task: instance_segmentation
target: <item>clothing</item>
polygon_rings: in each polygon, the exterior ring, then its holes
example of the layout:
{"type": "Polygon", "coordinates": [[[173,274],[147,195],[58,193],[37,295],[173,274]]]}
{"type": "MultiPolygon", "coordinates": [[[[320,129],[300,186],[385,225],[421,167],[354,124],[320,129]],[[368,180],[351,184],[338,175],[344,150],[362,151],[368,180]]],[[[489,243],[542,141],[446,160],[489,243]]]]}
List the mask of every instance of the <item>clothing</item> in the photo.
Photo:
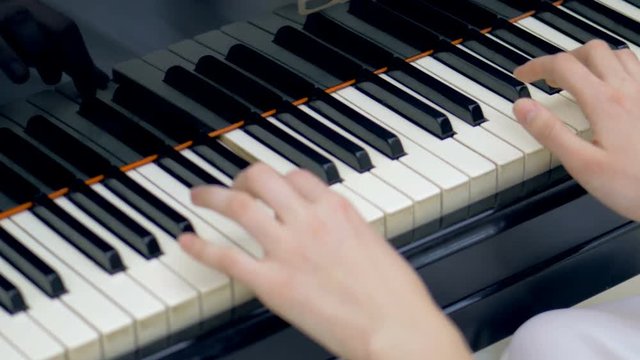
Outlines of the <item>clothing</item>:
{"type": "Polygon", "coordinates": [[[633,360],[640,359],[640,295],[613,302],[606,303],[585,308],[575,308],[550,311],[534,317],[521,326],[515,333],[509,346],[503,356],[501,360],[551,360],[568,359],[591,360],[612,360],[616,359],[633,360]]]}

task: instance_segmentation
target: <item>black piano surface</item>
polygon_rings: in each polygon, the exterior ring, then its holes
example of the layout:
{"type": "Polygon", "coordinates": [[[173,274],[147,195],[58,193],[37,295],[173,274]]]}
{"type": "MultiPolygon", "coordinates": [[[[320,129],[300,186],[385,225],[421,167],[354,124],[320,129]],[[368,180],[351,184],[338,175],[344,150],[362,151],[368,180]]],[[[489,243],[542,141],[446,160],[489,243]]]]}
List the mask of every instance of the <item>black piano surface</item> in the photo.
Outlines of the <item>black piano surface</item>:
{"type": "MultiPolygon", "coordinates": [[[[611,212],[589,195],[559,167],[499,193],[476,204],[405,234],[398,249],[411,263],[423,278],[439,304],[461,329],[474,350],[480,349],[511,334],[520,325],[530,317],[544,311],[573,305],[640,273],[640,229],[638,225],[611,212]]],[[[327,359],[333,356],[255,302],[244,307],[232,310],[232,320],[151,355],[144,355],[148,359],[200,359],[210,358],[233,359],[327,359]]],[[[277,1],[264,6],[272,8],[285,2],[277,1]]],[[[242,14],[234,14],[230,20],[241,20],[242,14]]],[[[179,6],[190,6],[181,1],[179,6]]],[[[176,40],[168,39],[167,45],[176,40]]]]}

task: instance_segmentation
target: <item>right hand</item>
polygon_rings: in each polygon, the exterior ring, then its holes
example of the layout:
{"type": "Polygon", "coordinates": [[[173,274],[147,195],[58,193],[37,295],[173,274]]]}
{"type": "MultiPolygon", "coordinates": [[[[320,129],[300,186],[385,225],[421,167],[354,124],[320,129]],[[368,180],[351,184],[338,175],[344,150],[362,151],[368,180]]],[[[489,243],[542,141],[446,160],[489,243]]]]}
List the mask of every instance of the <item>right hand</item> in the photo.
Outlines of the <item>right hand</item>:
{"type": "Polygon", "coordinates": [[[18,84],[26,82],[29,78],[29,67],[34,67],[38,72],[45,83],[49,85],[57,84],[61,79],[63,73],[68,74],[73,80],[79,93],[84,97],[94,96],[97,88],[104,88],[109,80],[108,76],[96,67],[88,52],[81,34],[76,24],[67,17],[36,0],[0,0],[0,70],[5,73],[10,80],[18,84]]]}
{"type": "Polygon", "coordinates": [[[593,141],[588,142],[578,137],[550,110],[530,99],[519,99],[514,108],[515,116],[536,139],[557,155],[567,170],[584,188],[610,208],[631,219],[640,222],[640,63],[632,51],[627,49],[612,51],[604,41],[595,40],[571,52],[547,56],[535,59],[517,69],[514,74],[520,80],[528,82],[544,79],[551,85],[564,89],[574,96],[590,123],[593,131],[593,141]]]}

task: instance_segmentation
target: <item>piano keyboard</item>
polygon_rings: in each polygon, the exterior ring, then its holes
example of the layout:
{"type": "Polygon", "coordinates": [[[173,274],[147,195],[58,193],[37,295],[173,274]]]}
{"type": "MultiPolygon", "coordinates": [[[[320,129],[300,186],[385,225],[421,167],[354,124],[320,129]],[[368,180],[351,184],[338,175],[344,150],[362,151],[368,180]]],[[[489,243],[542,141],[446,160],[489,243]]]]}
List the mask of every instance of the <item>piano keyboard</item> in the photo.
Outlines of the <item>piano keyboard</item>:
{"type": "Polygon", "coordinates": [[[211,211],[190,204],[190,187],[211,183],[229,186],[235,174],[259,160],[284,173],[304,167],[322,178],[332,189],[346,197],[378,232],[401,245],[407,242],[413,229],[430,224],[444,227],[444,216],[458,212],[467,215],[475,203],[556,167],[559,162],[516,123],[510,108],[517,98],[528,95],[556,111],[570,128],[586,140],[592,136],[589,124],[570,95],[540,82],[527,86],[510,76],[514,68],[533,57],[573,49],[594,38],[603,38],[612,48],[628,47],[638,54],[640,10],[632,0],[568,1],[538,5],[536,1],[398,0],[352,0],[304,19],[286,7],[270,18],[233,24],[114,67],[114,82],[95,98],[81,103],[70,87],[64,86],[0,108],[0,166],[3,176],[0,193],[0,353],[3,359],[89,359],[144,356],[201,331],[199,327],[213,317],[217,322],[229,320],[233,309],[253,299],[250,291],[225,275],[196,263],[181,251],[175,239],[182,231],[194,231],[219,246],[236,246],[259,258],[261,246],[236,224],[211,211]]]}

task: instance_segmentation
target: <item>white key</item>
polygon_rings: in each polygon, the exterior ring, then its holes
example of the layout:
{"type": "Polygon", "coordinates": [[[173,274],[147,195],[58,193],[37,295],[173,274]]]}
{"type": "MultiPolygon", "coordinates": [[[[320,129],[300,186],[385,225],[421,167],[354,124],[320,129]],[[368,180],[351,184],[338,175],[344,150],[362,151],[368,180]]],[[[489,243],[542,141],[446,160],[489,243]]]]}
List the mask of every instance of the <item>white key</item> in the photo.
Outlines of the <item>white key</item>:
{"type": "MultiPolygon", "coordinates": [[[[219,272],[205,266],[193,259],[182,250],[175,239],[151,221],[146,218],[117,196],[100,184],[95,184],[93,189],[121,210],[128,216],[153,234],[163,250],[163,254],[158,259],[165,264],[198,292],[199,302],[198,309],[208,304],[217,302],[210,298],[215,295],[219,286],[216,277],[220,277],[219,272]]],[[[207,318],[217,314],[215,312],[208,312],[204,315],[199,310],[199,318],[196,322],[207,318]]],[[[150,183],[148,187],[154,187],[150,183]]]]}
{"type": "Polygon", "coordinates": [[[599,2],[637,21],[640,22],[640,9],[632,4],[629,3],[622,0],[596,0],[599,2]]]}
{"type": "MultiPolygon", "coordinates": [[[[469,199],[469,178],[445,162],[420,147],[411,140],[400,134],[396,134],[402,143],[406,154],[397,160],[425,178],[429,180],[439,187],[441,191],[441,201],[442,215],[447,214],[459,209],[468,205],[469,199]]],[[[383,162],[392,161],[382,154],[355,136],[336,125],[311,109],[307,106],[303,104],[300,108],[324,124],[336,131],[365,149],[369,154],[374,165],[383,162]]]]}
{"type": "Polygon", "coordinates": [[[227,186],[231,186],[234,180],[232,179],[224,173],[210,164],[196,153],[189,149],[184,150],[180,151],[181,154],[195,164],[210,174],[215,177],[227,186]]]}
{"type": "Polygon", "coordinates": [[[412,207],[413,221],[411,229],[441,217],[441,201],[439,188],[398,162],[390,161],[374,161],[374,168],[368,172],[374,176],[370,177],[368,173],[359,173],[307,139],[293,131],[276,119],[271,117],[265,120],[272,123],[329,159],[336,165],[345,185],[353,189],[350,185],[354,182],[363,187],[380,187],[387,185],[385,192],[395,192],[397,198],[405,197],[409,199],[408,205],[412,207]],[[366,178],[370,181],[383,181],[379,184],[364,185],[362,178],[366,178]]]}
{"type": "Polygon", "coordinates": [[[627,44],[629,48],[636,56],[640,56],[640,48],[632,42],[628,40],[617,34],[616,34],[584,17],[562,6],[559,7],[559,8],[577,18],[578,18],[594,27],[599,29],[623,41],[627,44]]]}
{"type": "Polygon", "coordinates": [[[20,353],[18,349],[11,344],[4,338],[0,335],[0,352],[5,360],[27,360],[24,354],[20,353]]]}
{"type": "MultiPolygon", "coordinates": [[[[386,198],[377,198],[375,203],[369,201],[367,197],[346,187],[341,183],[330,185],[331,189],[338,192],[347,197],[367,222],[371,224],[383,235],[389,238],[400,232],[396,228],[406,228],[406,224],[407,218],[402,219],[402,213],[395,213],[396,209],[387,206],[385,202],[386,198]],[[400,221],[400,225],[396,226],[397,221],[400,221]]],[[[229,146],[235,152],[251,162],[260,161],[270,166],[283,175],[295,169],[296,166],[246,134],[242,131],[236,130],[224,135],[222,138],[223,142],[229,146]]],[[[363,191],[368,191],[368,189],[360,189],[363,191]]]]}
{"type": "MultiPolygon", "coordinates": [[[[154,164],[150,164],[132,171],[126,172],[128,176],[176,211],[188,220],[198,235],[204,239],[219,246],[234,246],[233,243],[222,235],[196,215],[186,206],[164,191],[172,192],[174,189],[162,189],[140,172],[148,165],[157,168],[154,164]]],[[[208,316],[222,314],[233,307],[235,299],[250,297],[252,294],[238,293],[241,288],[226,275],[218,271],[215,271],[209,274],[211,278],[209,282],[201,284],[206,292],[202,302],[202,312],[204,316],[208,316]]]]}
{"type": "Polygon", "coordinates": [[[545,24],[539,20],[532,17],[528,17],[517,22],[516,25],[519,26],[557,46],[566,50],[572,50],[581,46],[582,44],[566,35],[545,24]]]}
{"type": "MultiPolygon", "coordinates": [[[[428,57],[418,60],[415,64],[431,74],[440,78],[451,85],[499,111],[506,116],[513,119],[513,104],[507,100],[463,76],[433,58],[428,57]]],[[[529,85],[529,90],[533,99],[537,100],[545,106],[552,110],[582,137],[586,139],[590,139],[592,135],[590,125],[579,108],[575,103],[563,96],[550,96],[529,85]]]]}
{"type": "Polygon", "coordinates": [[[12,315],[8,314],[3,308],[0,308],[0,333],[29,358],[36,360],[61,360],[65,359],[65,350],[63,346],[53,338],[24,312],[12,315]]]}
{"type": "Polygon", "coordinates": [[[512,186],[521,183],[523,180],[525,164],[524,154],[520,151],[509,144],[491,134],[481,127],[475,128],[469,125],[455,116],[410,89],[387,76],[381,76],[401,89],[442,112],[448,117],[456,134],[453,138],[495,164],[497,169],[498,183],[498,192],[512,186]]]}
{"type": "Polygon", "coordinates": [[[383,126],[407,137],[425,149],[470,177],[470,204],[489,196],[495,194],[497,187],[497,173],[495,165],[452,139],[440,140],[401,117],[394,112],[353,88],[349,87],[334,93],[335,97],[342,100],[367,117],[383,126]]]}
{"type": "MultiPolygon", "coordinates": [[[[101,358],[100,339],[99,334],[74,313],[58,299],[50,298],[34,285],[25,277],[2,258],[0,258],[0,272],[18,288],[28,307],[26,313],[37,323],[47,331],[59,342],[65,347],[66,359],[71,360],[96,359],[101,358]]],[[[0,354],[4,354],[0,348],[0,354]]]]}
{"type": "MultiPolygon", "coordinates": [[[[143,288],[163,304],[164,311],[168,322],[158,325],[158,330],[165,328],[166,335],[186,328],[196,323],[200,316],[197,295],[193,289],[156,259],[147,260],[140,255],[101,225],[72,204],[68,203],[65,208],[68,212],[114,248],[120,255],[126,267],[125,273],[136,281],[139,286],[143,288]]],[[[103,185],[93,185],[98,187],[103,185]]]]}
{"type": "Polygon", "coordinates": [[[14,216],[9,220],[1,220],[0,225],[51,267],[61,276],[68,292],[59,298],[71,309],[96,329],[100,334],[103,357],[112,358],[125,355],[135,350],[136,346],[135,332],[132,319],[123,311],[100,293],[70,268],[36,241],[35,238],[50,239],[58,235],[29,212],[23,212],[14,216]]]}

